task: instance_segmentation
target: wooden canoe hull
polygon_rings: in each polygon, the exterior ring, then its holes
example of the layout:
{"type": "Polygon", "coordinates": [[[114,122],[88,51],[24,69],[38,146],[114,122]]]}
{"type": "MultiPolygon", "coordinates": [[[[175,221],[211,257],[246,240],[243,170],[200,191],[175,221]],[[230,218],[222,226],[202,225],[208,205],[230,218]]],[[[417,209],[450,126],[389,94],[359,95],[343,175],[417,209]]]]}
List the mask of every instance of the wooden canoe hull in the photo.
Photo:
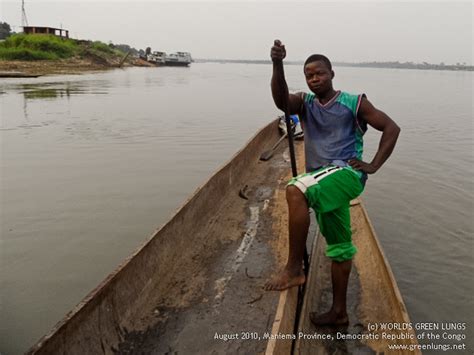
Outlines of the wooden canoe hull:
{"type": "Polygon", "coordinates": [[[36,78],[42,76],[39,74],[32,74],[19,72],[15,72],[11,71],[13,72],[0,72],[0,78],[36,78]]]}
{"type": "MultiPolygon", "coordinates": [[[[281,145],[279,154],[268,162],[259,162],[259,156],[279,139],[278,121],[274,121],[257,133],[245,147],[193,194],[167,223],[158,230],[134,253],[127,259],[54,327],[50,333],[42,338],[29,350],[29,354],[71,354],[114,353],[134,334],[142,338],[159,323],[161,314],[171,313],[166,322],[207,301],[210,309],[225,314],[226,310],[232,308],[219,299],[219,280],[230,278],[234,271],[233,281],[241,277],[243,270],[249,275],[241,282],[246,282],[249,290],[259,289],[256,282],[262,282],[245,269],[243,263],[226,271],[224,255],[235,264],[234,255],[239,244],[249,229],[249,207],[258,206],[260,213],[257,238],[261,239],[263,257],[261,261],[255,256],[255,269],[264,263],[270,269],[274,260],[272,256],[273,247],[266,247],[272,243],[273,227],[271,222],[276,208],[267,206],[276,190],[282,191],[289,176],[289,164],[281,156],[285,146],[281,145]],[[247,200],[239,196],[239,191],[248,184],[250,196],[247,200]],[[213,259],[222,259],[222,265],[210,265],[213,259]],[[259,177],[252,176],[257,170],[259,177]],[[219,271],[223,274],[215,276],[219,271]]],[[[249,312],[247,316],[250,320],[257,307],[266,313],[264,323],[267,323],[267,315],[275,310],[279,293],[265,295],[264,301],[251,303],[258,295],[251,295],[243,309],[236,308],[234,312],[249,312]]],[[[170,340],[170,346],[182,351],[186,351],[179,347],[170,340]]],[[[227,292],[226,303],[232,298],[232,292],[227,292]]],[[[287,211],[278,211],[277,215],[285,216],[287,211]]],[[[262,278],[269,272],[262,269],[262,278]]],[[[255,248],[260,244],[255,242],[250,249],[255,248]]],[[[159,338],[154,346],[160,347],[159,338]]],[[[204,319],[207,314],[198,314],[204,319]]],[[[211,339],[210,347],[216,342],[211,339]]],[[[224,285],[230,288],[232,282],[224,285]]]]}
{"type": "MultiPolygon", "coordinates": [[[[388,354],[421,354],[419,350],[393,350],[388,347],[395,344],[410,346],[417,345],[416,335],[413,329],[401,330],[368,330],[369,325],[385,323],[398,324],[401,328],[409,326],[410,319],[393,274],[379,242],[362,201],[358,199],[351,202],[351,221],[353,233],[353,240],[358,250],[354,260],[348,288],[348,309],[350,325],[346,327],[314,327],[309,318],[310,311],[320,314],[329,310],[332,298],[330,274],[330,260],[324,255],[326,244],[323,236],[318,232],[312,249],[310,270],[298,326],[298,335],[295,340],[270,340],[265,354],[340,354],[363,353],[388,354]],[[358,340],[343,338],[347,334],[369,334],[379,338],[358,340]],[[332,335],[331,340],[300,337],[299,332],[306,335],[332,335]],[[407,339],[395,339],[398,335],[407,339]]],[[[294,289],[282,292],[277,315],[273,328],[273,334],[292,332],[296,315],[297,293],[294,289]]]]}
{"type": "MultiPolygon", "coordinates": [[[[214,336],[243,331],[262,334],[293,333],[297,300],[297,288],[282,292],[263,292],[261,287],[267,278],[285,263],[287,251],[287,217],[285,187],[291,173],[286,145],[282,144],[268,162],[258,161],[261,155],[279,139],[278,122],[274,121],[256,134],[247,145],[195,192],[167,223],[158,230],[134,253],[129,257],[45,336],[29,350],[28,354],[163,353],[194,353],[198,348],[200,353],[249,353],[290,354],[293,347],[303,353],[309,344],[282,340],[250,340],[219,341],[214,336]]],[[[359,249],[359,255],[354,262],[357,270],[366,270],[365,263],[380,271],[375,277],[360,277],[363,304],[373,305],[374,292],[381,287],[386,288],[387,303],[374,308],[363,308],[367,312],[360,317],[361,322],[384,319],[394,322],[408,319],[399,291],[368,220],[362,222],[356,229],[354,238],[359,249]],[[395,312],[386,313],[388,307],[395,312]]],[[[319,291],[311,290],[312,280],[320,278],[323,245],[320,237],[314,248],[308,292],[300,322],[302,326],[308,321],[304,314],[314,306],[314,299],[319,291]]],[[[304,160],[302,142],[296,144],[300,171],[304,160]]],[[[326,344],[322,344],[318,351],[324,351],[326,344]]],[[[377,350],[377,344],[366,344],[377,350]]]]}

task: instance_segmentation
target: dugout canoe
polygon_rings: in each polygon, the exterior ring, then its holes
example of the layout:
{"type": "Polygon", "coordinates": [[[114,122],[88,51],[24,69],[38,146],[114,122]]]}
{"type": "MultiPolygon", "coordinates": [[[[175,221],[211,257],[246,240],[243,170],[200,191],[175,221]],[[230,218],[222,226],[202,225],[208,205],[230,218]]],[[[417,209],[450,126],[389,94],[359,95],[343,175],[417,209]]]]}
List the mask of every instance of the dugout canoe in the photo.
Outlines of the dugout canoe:
{"type": "MultiPolygon", "coordinates": [[[[330,353],[337,342],[339,351],[351,352],[353,341],[334,342],[333,344],[275,339],[271,334],[294,334],[298,288],[280,292],[266,292],[260,287],[285,262],[287,243],[287,216],[285,196],[285,185],[291,174],[287,145],[281,144],[270,161],[260,161],[259,157],[279,139],[278,121],[274,121],[261,130],[226,164],[192,195],[167,223],[153,233],[141,246],[28,351],[29,354],[75,354],[250,353],[282,354],[299,353],[330,353]]],[[[355,286],[350,290],[351,323],[355,329],[346,332],[363,332],[368,323],[382,320],[401,323],[409,320],[401,295],[362,205],[358,203],[351,208],[357,210],[354,221],[355,238],[359,251],[351,281],[355,286]]],[[[304,332],[314,332],[303,313],[325,305],[323,301],[327,298],[327,262],[321,255],[323,248],[323,238],[308,238],[316,241],[308,247],[312,252],[309,280],[303,310],[298,329],[304,332]],[[313,282],[321,277],[326,283],[313,282]]],[[[296,147],[300,171],[304,165],[302,142],[297,142],[296,147]]],[[[386,345],[358,342],[357,348],[381,349],[386,345]]]]}
{"type": "Polygon", "coordinates": [[[269,341],[266,351],[266,355],[279,354],[413,354],[421,354],[415,332],[412,328],[409,316],[401,294],[392,271],[361,199],[351,201],[351,226],[353,233],[353,240],[358,250],[354,259],[348,287],[348,311],[350,322],[348,326],[328,327],[314,327],[309,318],[310,312],[323,313],[330,308],[332,297],[330,267],[330,260],[324,256],[326,242],[320,233],[316,232],[314,241],[311,245],[309,274],[300,312],[296,313],[298,301],[298,290],[294,288],[281,293],[278,307],[272,329],[272,334],[281,334],[296,333],[295,339],[288,340],[274,339],[269,341]]]}
{"type": "Polygon", "coordinates": [[[33,74],[20,72],[10,71],[8,72],[0,72],[0,78],[36,78],[42,76],[41,74],[33,74]]]}

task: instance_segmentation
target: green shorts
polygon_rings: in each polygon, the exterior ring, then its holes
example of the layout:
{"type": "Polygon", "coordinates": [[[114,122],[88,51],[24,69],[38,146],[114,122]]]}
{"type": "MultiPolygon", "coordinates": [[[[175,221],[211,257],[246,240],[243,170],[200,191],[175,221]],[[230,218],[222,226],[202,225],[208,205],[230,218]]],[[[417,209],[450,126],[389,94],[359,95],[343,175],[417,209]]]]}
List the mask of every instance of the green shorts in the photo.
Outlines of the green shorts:
{"type": "Polygon", "coordinates": [[[303,192],[308,202],[309,207],[315,211],[321,234],[325,237],[327,244],[326,255],[335,261],[340,262],[352,259],[357,250],[352,241],[352,236],[349,207],[350,209],[350,201],[360,195],[364,188],[360,178],[360,172],[356,171],[350,167],[344,167],[328,166],[319,169],[313,172],[302,174],[290,180],[288,185],[294,186],[303,192]]]}

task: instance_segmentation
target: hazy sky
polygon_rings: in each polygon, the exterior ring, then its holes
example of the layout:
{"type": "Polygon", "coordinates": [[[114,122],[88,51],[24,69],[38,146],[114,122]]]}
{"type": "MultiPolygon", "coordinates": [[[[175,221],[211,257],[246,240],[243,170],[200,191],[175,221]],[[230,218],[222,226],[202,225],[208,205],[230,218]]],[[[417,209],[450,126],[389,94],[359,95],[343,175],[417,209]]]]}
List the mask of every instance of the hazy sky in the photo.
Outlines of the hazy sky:
{"type": "MultiPolygon", "coordinates": [[[[289,60],[303,60],[312,53],[323,53],[335,61],[406,61],[454,64],[460,62],[473,63],[473,1],[414,2],[388,1],[367,2],[355,1],[333,1],[329,2],[313,1],[216,1],[212,2],[192,1],[101,1],[56,1],[24,0],[29,25],[61,27],[69,30],[72,38],[100,40],[105,42],[126,43],[139,49],[149,46],[154,50],[170,52],[179,50],[190,51],[194,58],[269,59],[269,49],[275,38],[281,39],[286,46],[289,60]]],[[[21,1],[1,0],[0,21],[8,22],[15,31],[21,31],[21,1]]]]}

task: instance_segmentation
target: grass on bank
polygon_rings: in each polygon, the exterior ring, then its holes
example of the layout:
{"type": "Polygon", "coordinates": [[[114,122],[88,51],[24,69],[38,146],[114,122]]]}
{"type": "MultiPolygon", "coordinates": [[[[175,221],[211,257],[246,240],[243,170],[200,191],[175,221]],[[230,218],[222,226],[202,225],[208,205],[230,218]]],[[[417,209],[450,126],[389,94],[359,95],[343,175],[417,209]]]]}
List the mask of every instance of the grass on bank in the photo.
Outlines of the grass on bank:
{"type": "Polygon", "coordinates": [[[70,58],[76,56],[85,57],[90,53],[97,56],[103,57],[106,59],[125,54],[119,50],[112,48],[108,45],[99,41],[92,42],[90,41],[80,41],[62,38],[53,35],[33,34],[25,34],[21,33],[10,36],[4,41],[0,42],[0,60],[24,60],[28,61],[41,60],[53,60],[70,58]]]}

